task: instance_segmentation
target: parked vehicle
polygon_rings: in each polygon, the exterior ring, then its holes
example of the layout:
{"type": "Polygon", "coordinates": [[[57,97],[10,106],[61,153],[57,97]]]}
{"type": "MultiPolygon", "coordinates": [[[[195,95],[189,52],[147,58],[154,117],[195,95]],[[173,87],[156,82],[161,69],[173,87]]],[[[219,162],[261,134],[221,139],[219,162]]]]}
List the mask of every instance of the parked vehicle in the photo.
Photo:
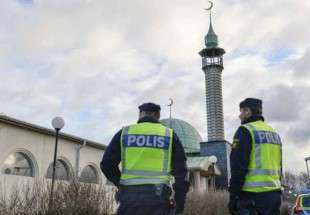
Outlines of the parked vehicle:
{"type": "Polygon", "coordinates": [[[310,215],[310,190],[308,190],[301,193],[301,194],[297,196],[296,202],[293,208],[292,215],[310,215]]]}

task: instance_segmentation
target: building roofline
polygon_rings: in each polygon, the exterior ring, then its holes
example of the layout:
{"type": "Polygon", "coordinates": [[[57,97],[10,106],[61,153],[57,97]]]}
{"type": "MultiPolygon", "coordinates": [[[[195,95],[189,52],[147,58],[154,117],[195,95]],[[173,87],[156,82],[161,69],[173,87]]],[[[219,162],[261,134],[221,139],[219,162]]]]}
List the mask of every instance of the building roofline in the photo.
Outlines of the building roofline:
{"type": "Polygon", "coordinates": [[[231,143],[225,140],[213,140],[211,141],[204,141],[200,142],[200,144],[213,143],[229,143],[227,144],[231,143]]]}
{"type": "MultiPolygon", "coordinates": [[[[52,129],[30,123],[20,120],[1,114],[0,115],[0,122],[26,129],[51,136],[55,136],[56,132],[52,129]]],[[[60,132],[59,137],[63,139],[72,141],[78,144],[83,144],[85,140],[87,142],[87,146],[90,146],[94,148],[105,150],[107,146],[98,142],[93,141],[66,133],[60,132]]]]}

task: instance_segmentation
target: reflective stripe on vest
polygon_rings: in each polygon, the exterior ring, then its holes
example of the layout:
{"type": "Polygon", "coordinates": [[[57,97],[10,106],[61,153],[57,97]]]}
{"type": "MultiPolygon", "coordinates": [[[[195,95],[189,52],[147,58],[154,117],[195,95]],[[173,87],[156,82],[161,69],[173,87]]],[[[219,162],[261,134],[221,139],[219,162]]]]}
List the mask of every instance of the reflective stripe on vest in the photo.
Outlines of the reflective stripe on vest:
{"type": "Polygon", "coordinates": [[[169,184],[170,179],[171,161],[172,130],[163,126],[163,125],[155,123],[141,123],[123,128],[121,141],[122,169],[121,181],[119,182],[123,185],[155,184],[169,184]],[[158,170],[150,169],[150,160],[148,162],[149,157],[144,157],[144,159],[138,156],[145,156],[143,152],[147,151],[153,155],[154,155],[154,164],[158,170]],[[135,132],[130,132],[131,127],[135,132]],[[148,133],[146,135],[142,132],[148,133]],[[129,159],[128,156],[132,156],[129,159]]]}
{"type": "Polygon", "coordinates": [[[249,169],[247,174],[250,175],[281,175],[281,170],[265,169],[249,169]]]}
{"type": "Polygon", "coordinates": [[[165,184],[169,185],[169,181],[165,180],[166,179],[149,178],[132,178],[134,179],[130,179],[120,180],[120,184],[125,185],[133,185],[150,184],[165,184]]]}
{"type": "Polygon", "coordinates": [[[244,183],[244,187],[250,188],[265,187],[270,187],[277,188],[282,185],[279,183],[268,181],[261,181],[259,182],[246,182],[244,183]]]}
{"type": "Polygon", "coordinates": [[[152,171],[142,170],[131,170],[125,169],[121,171],[123,172],[122,173],[126,174],[135,175],[152,176],[166,176],[167,174],[168,173],[163,171],[163,172],[152,171]]]}
{"type": "Polygon", "coordinates": [[[281,140],[278,134],[268,125],[262,121],[255,121],[257,122],[248,123],[241,126],[247,129],[250,133],[252,142],[251,141],[252,150],[251,150],[249,166],[247,174],[245,178],[245,182],[242,188],[243,191],[254,192],[263,192],[275,190],[279,190],[281,187],[280,179],[281,173],[281,156],[281,140]],[[270,156],[271,151],[276,152],[274,156],[270,156]],[[278,155],[279,157],[275,156],[278,155]]]}

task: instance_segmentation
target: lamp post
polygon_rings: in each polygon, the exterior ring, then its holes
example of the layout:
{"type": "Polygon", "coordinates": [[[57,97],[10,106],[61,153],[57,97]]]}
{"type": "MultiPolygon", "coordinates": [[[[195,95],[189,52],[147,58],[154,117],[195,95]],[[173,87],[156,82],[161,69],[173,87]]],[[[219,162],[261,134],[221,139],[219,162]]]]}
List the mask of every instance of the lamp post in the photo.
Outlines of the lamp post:
{"type": "Polygon", "coordinates": [[[305,160],[307,169],[308,183],[310,183],[310,175],[309,170],[308,161],[310,161],[310,157],[306,157],[305,160]]]}
{"type": "Polygon", "coordinates": [[[172,127],[172,114],[171,116],[172,111],[173,99],[171,98],[169,98],[170,102],[167,106],[169,106],[169,127],[172,128],[171,125],[172,127]]]}
{"type": "Polygon", "coordinates": [[[56,162],[57,154],[58,141],[59,131],[64,127],[65,123],[63,119],[64,118],[59,117],[55,117],[52,121],[52,125],[56,132],[55,135],[55,143],[54,158],[53,163],[52,180],[51,191],[50,196],[49,209],[50,211],[53,206],[53,193],[55,177],[56,162]]]}

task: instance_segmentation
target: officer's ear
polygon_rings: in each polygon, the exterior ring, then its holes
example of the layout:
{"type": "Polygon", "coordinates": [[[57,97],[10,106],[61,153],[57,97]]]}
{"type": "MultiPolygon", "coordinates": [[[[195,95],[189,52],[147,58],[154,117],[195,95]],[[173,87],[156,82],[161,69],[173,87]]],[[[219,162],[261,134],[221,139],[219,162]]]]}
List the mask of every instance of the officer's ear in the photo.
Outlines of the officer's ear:
{"type": "Polygon", "coordinates": [[[150,115],[151,116],[157,120],[161,119],[160,118],[160,112],[151,112],[150,115]]]}
{"type": "Polygon", "coordinates": [[[156,115],[158,121],[160,118],[160,112],[157,112],[156,115]]]}
{"type": "Polygon", "coordinates": [[[146,113],[144,111],[140,111],[139,114],[139,119],[140,119],[146,116],[146,113]]]}

